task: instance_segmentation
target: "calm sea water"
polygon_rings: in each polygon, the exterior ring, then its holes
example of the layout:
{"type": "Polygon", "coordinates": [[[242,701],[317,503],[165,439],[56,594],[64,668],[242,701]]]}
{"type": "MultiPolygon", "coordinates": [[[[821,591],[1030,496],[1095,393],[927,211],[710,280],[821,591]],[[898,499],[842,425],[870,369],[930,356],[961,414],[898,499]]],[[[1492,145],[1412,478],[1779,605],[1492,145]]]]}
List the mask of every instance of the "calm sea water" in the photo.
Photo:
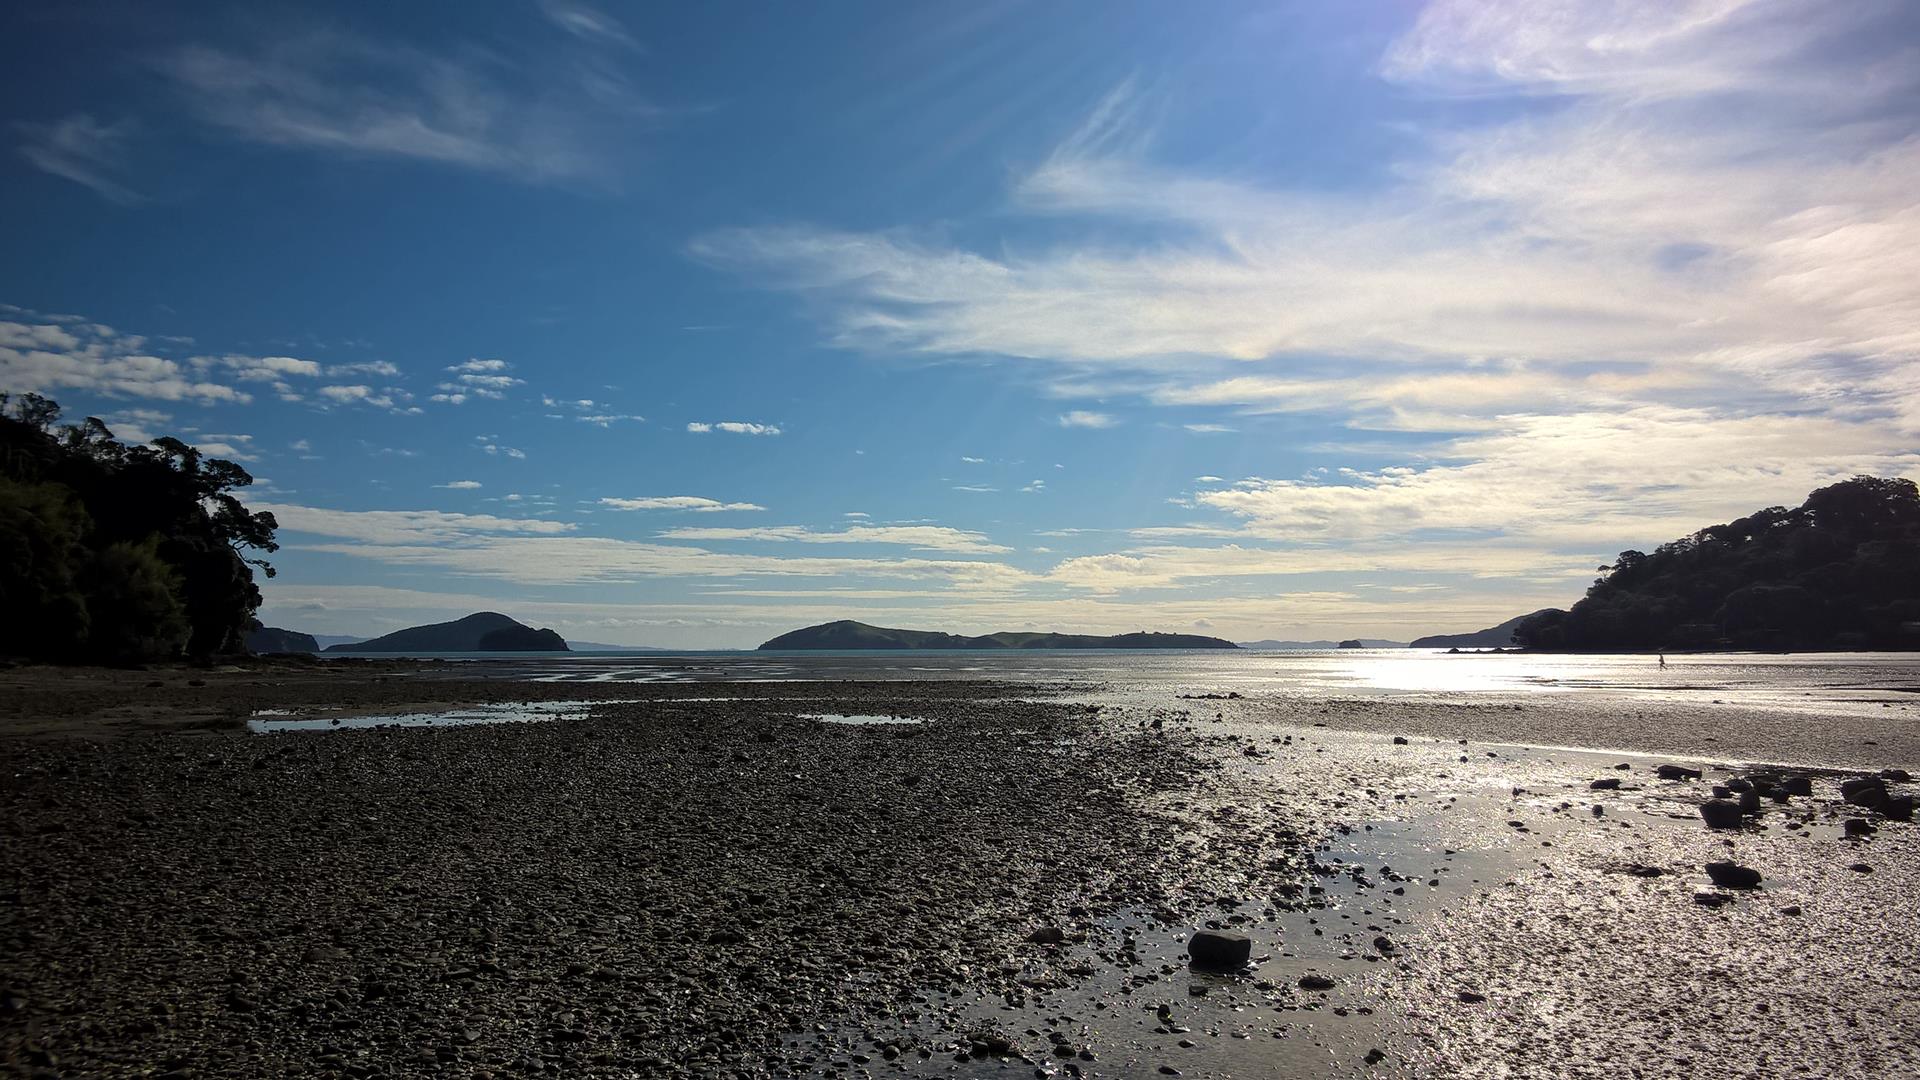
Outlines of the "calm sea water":
{"type": "Polygon", "coordinates": [[[1083,650],[779,652],[500,654],[448,655],[485,664],[489,675],[543,681],[644,682],[983,679],[1139,690],[1316,697],[1405,696],[1434,700],[1566,694],[1639,695],[1667,700],[1780,708],[1819,714],[1844,714],[1871,708],[1920,708],[1920,653],[1850,653],[1669,655],[1664,667],[1651,655],[1448,654],[1443,651],[1394,649],[1275,652],[1207,650],[1185,651],[1083,650]]]}

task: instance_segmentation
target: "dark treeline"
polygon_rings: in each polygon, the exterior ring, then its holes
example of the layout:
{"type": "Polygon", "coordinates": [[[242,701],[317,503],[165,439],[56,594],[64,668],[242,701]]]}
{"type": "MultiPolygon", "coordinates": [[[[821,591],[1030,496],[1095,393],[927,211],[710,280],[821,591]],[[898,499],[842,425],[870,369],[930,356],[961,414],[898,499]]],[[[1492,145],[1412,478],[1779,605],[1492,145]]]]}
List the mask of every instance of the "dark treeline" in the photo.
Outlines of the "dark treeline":
{"type": "Polygon", "coordinates": [[[1515,641],[1528,648],[1606,651],[1672,648],[1831,649],[1920,648],[1920,491],[1911,479],[1861,476],[1814,491],[1799,508],[1771,507],[1663,545],[1651,553],[1624,551],[1570,610],[1551,609],[1534,615],[1514,630],[1515,641]]]}
{"type": "Polygon", "coordinates": [[[51,660],[121,662],[239,652],[261,600],[251,569],[273,570],[250,553],[275,551],[273,515],[249,512],[232,493],[253,483],[250,474],[230,461],[203,458],[195,449],[169,436],[142,447],[120,444],[98,418],[61,426],[58,405],[36,394],[0,395],[0,611],[0,654],[51,660]]]}

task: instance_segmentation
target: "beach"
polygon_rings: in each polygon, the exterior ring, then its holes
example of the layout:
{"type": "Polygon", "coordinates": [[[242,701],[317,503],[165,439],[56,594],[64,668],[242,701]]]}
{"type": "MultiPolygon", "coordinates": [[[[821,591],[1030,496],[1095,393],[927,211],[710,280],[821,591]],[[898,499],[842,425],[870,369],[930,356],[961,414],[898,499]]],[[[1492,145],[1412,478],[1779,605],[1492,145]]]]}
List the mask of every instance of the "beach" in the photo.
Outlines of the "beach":
{"type": "Polygon", "coordinates": [[[1920,1069],[1920,847],[1912,825],[1842,801],[1840,782],[1920,763],[1920,737],[1899,676],[1835,713],[1717,689],[1689,694],[1305,694],[1200,668],[1191,679],[1007,679],[1008,671],[918,679],[738,681],[721,664],[691,680],[644,682],[557,678],[519,666],[377,661],[84,672],[13,668],[0,718],[0,942],[6,1069],[20,1076],[1332,1076],[1905,1075],[1920,1069]],[[1803,774],[1813,794],[1767,800],[1735,829],[1708,829],[1698,810],[1715,785],[1803,774]],[[1208,928],[1249,937],[1251,964],[1229,973],[1190,969],[1189,939],[1208,928]],[[1724,861],[1758,871],[1759,888],[1716,886],[1704,867],[1724,861]],[[1677,763],[1702,775],[1669,781],[1657,769],[1677,763]]]}

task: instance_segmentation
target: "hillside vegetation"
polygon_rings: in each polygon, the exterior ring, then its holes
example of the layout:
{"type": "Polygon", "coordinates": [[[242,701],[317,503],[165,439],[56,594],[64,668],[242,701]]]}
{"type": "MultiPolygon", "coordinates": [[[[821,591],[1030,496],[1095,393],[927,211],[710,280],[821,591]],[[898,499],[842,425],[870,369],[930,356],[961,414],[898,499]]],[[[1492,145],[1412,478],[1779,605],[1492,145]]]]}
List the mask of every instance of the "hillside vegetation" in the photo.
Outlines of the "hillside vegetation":
{"type": "Polygon", "coordinates": [[[1515,632],[1515,640],[1528,648],[1586,650],[1729,647],[1763,649],[1908,649],[1920,647],[1920,491],[1911,479],[1860,476],[1812,492],[1799,508],[1771,507],[1660,546],[1654,552],[1624,551],[1570,610],[1549,609],[1527,618],[1515,632]]]}
{"type": "Polygon", "coordinates": [[[274,572],[251,553],[277,551],[273,515],[249,512],[233,493],[252,484],[252,476],[232,461],[205,458],[191,446],[168,436],[145,446],[124,446],[97,417],[75,425],[59,425],[59,406],[38,394],[0,395],[0,611],[0,654],[58,661],[130,662],[188,655],[201,658],[240,651],[261,599],[252,571],[274,572]]]}

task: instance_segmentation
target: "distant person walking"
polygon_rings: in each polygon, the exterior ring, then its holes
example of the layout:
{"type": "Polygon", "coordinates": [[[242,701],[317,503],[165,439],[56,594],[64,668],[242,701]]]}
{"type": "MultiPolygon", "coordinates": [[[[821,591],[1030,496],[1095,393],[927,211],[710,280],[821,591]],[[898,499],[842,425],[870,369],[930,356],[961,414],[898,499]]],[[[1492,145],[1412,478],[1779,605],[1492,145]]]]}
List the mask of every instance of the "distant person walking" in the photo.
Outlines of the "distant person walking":
{"type": "Polygon", "coordinates": [[[1659,668],[1664,669],[1668,666],[1663,652],[1658,654],[1658,664],[1659,668]]]}

